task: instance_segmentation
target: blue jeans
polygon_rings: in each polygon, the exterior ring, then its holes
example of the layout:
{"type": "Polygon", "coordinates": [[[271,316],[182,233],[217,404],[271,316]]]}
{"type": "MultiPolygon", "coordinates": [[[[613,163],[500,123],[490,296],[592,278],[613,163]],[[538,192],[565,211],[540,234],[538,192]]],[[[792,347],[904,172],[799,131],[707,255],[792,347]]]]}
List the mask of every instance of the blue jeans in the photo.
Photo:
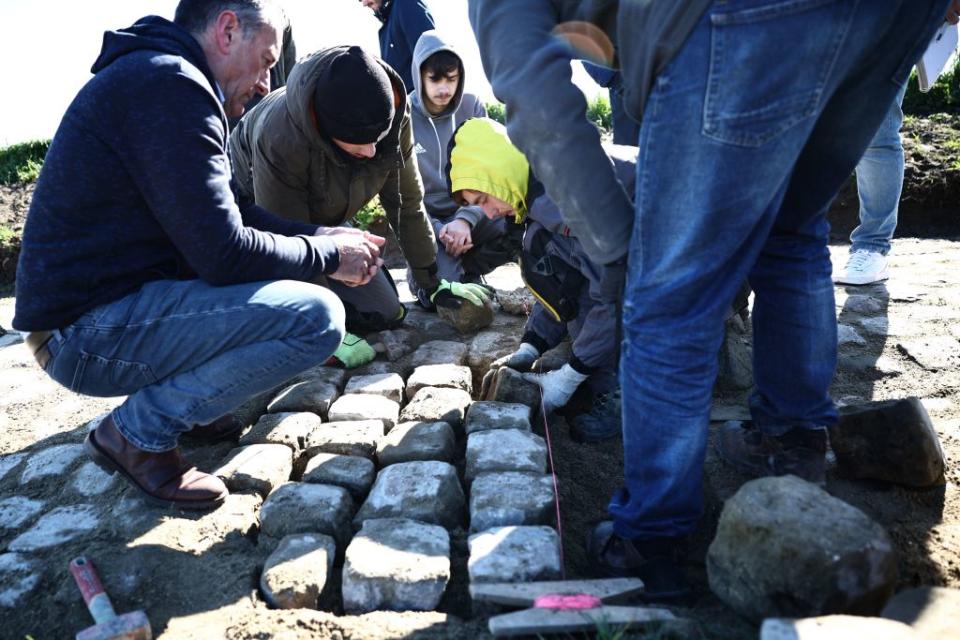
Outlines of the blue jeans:
{"type": "Polygon", "coordinates": [[[215,287],[198,280],[181,281],[159,280],[144,285],[139,291],[90,311],[69,326],[55,333],[49,344],[52,357],[45,370],[54,380],[80,394],[105,397],[124,395],[130,396],[112,413],[118,429],[125,438],[141,450],[160,452],[176,447],[178,434],[197,424],[206,424],[229,412],[253,396],[278,385],[306,369],[324,362],[340,343],[344,332],[344,309],[335,294],[321,286],[295,281],[274,281],[215,287]]]}
{"type": "Polygon", "coordinates": [[[881,125],[857,166],[856,173],[860,207],[859,212],[860,223],[851,234],[851,252],[863,250],[887,254],[891,246],[890,242],[897,225],[899,202],[902,190],[904,174],[904,153],[900,136],[903,115],[901,107],[906,87],[905,85],[897,95],[881,125]]]}
{"type": "Polygon", "coordinates": [[[641,124],[635,221],[628,258],[620,374],[623,397],[625,486],[614,495],[609,506],[617,534],[628,538],[675,537],[692,533],[702,512],[702,482],[711,398],[727,308],[746,277],[755,292],[753,319],[755,392],[750,402],[754,422],[768,434],[779,435],[794,427],[821,428],[837,418],[828,390],[836,364],[836,324],[826,214],[829,204],[857,163],[943,15],[948,0],[716,0],[675,57],[656,78],[641,124]]]}

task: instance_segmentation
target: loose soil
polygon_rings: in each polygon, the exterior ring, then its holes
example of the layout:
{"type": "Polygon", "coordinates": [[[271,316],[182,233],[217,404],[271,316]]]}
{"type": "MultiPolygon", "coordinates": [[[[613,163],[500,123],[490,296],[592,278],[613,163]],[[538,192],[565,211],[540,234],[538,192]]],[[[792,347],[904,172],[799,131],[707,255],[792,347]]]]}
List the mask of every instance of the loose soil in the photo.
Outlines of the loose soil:
{"type": "MultiPolygon", "coordinates": [[[[0,478],[0,500],[15,494],[46,502],[46,507],[87,502],[107,512],[100,528],[81,543],[64,543],[36,556],[43,566],[39,586],[19,610],[4,610],[2,638],[65,638],[92,624],[65,569],[70,558],[82,552],[94,556],[119,611],[145,609],[159,638],[278,638],[487,638],[485,617],[473,613],[466,585],[466,533],[452,533],[454,577],[437,613],[380,613],[342,617],[335,601],[330,612],[269,610],[256,589],[265,554],[257,543],[257,526],[232,528],[225,535],[211,516],[160,511],[144,507],[120,482],[93,499],[78,498],[70,489],[71,472],[19,486],[19,471],[0,478]]],[[[949,464],[946,486],[924,492],[844,479],[831,467],[827,490],[864,511],[887,529],[896,544],[899,560],[898,590],[920,585],[960,586],[960,353],[947,354],[939,365],[911,350],[911,342],[954,337],[953,348],[960,352],[960,280],[959,170],[952,168],[960,153],[940,153],[960,132],[957,119],[942,122],[937,118],[908,122],[905,137],[908,157],[906,190],[891,264],[892,278],[887,286],[837,288],[839,320],[859,330],[865,343],[841,345],[839,369],[831,392],[843,404],[916,395],[922,398],[932,417],[949,464]],[[887,334],[866,333],[847,301],[862,293],[880,301],[880,310],[865,316],[889,322],[887,334]]],[[[52,445],[82,442],[88,423],[117,404],[118,400],[79,397],[49,381],[31,361],[21,344],[0,347],[0,455],[34,452],[52,445]]],[[[618,442],[583,445],[572,442],[562,417],[549,424],[559,487],[566,577],[594,577],[583,544],[593,523],[604,518],[606,501],[622,481],[622,448],[618,442]]],[[[710,446],[705,463],[705,513],[685,566],[697,592],[691,606],[674,611],[695,621],[703,637],[727,639],[756,638],[757,630],[714,597],[707,586],[704,557],[724,501],[746,480],[721,464],[710,446]]],[[[845,239],[856,222],[856,191],[847,186],[831,213],[834,261],[846,259],[845,239]]],[[[0,226],[21,229],[32,187],[0,188],[0,226]]],[[[187,456],[202,469],[214,469],[232,445],[187,448],[187,456]]],[[[0,326],[10,328],[13,298],[0,298],[0,326]]],[[[523,318],[499,318],[498,325],[503,332],[518,332],[523,318]]],[[[725,408],[743,408],[743,394],[716,399],[725,408]]],[[[250,418],[263,410],[264,397],[245,405],[243,414],[250,418]]],[[[20,531],[0,530],[0,552],[20,531]]]]}

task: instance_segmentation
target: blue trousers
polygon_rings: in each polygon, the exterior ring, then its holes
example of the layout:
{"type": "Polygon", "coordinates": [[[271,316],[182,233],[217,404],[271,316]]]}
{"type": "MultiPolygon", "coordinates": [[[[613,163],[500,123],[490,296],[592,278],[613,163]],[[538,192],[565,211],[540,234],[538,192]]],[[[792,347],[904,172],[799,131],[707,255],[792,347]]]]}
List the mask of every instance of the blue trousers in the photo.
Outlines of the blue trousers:
{"type": "Polygon", "coordinates": [[[625,486],[614,495],[609,506],[617,534],[630,538],[684,536],[694,529],[702,511],[702,481],[710,406],[726,312],[745,277],[756,293],[753,314],[755,392],[750,401],[754,422],[769,434],[779,435],[794,427],[821,428],[837,418],[828,390],[836,365],[836,324],[826,214],[829,204],[856,165],[946,11],[946,0],[715,0],[674,59],[657,75],[641,124],[636,195],[636,216],[628,258],[620,376],[623,395],[625,486]]]}
{"type": "Polygon", "coordinates": [[[52,357],[45,370],[56,381],[78,393],[103,397],[129,395],[113,414],[122,436],[142,450],[158,452],[175,448],[179,434],[197,424],[206,424],[229,412],[253,396],[278,385],[310,367],[323,363],[338,346],[344,334],[344,309],[336,295],[324,287],[297,281],[272,281],[215,287],[198,280],[180,281],[162,280],[148,283],[137,292],[88,312],[69,326],[55,333],[50,343],[52,357]]]}

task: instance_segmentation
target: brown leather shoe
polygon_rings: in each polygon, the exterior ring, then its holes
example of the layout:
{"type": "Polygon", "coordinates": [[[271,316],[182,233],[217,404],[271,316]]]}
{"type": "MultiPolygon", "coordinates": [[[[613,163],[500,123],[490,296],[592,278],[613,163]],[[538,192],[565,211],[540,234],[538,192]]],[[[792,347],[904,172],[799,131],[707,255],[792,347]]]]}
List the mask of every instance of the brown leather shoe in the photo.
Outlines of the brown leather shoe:
{"type": "Polygon", "coordinates": [[[244,425],[234,414],[227,414],[206,425],[196,425],[190,430],[179,435],[181,439],[201,444],[213,443],[236,437],[242,430],[244,425]]]}
{"type": "Polygon", "coordinates": [[[222,504],[229,492],[223,482],[217,477],[201,472],[183,458],[178,448],[165,452],[157,453],[140,450],[126,440],[118,430],[110,413],[87,437],[84,444],[85,451],[98,466],[111,475],[115,472],[119,472],[143,493],[147,502],[159,506],[197,510],[212,509],[222,504]]]}

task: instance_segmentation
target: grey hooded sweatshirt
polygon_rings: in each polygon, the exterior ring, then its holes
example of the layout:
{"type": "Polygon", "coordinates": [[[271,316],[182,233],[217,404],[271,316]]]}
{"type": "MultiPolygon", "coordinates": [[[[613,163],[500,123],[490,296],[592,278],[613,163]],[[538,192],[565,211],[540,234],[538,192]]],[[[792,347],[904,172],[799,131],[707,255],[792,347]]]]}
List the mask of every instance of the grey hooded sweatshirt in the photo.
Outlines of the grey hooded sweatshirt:
{"type": "Polygon", "coordinates": [[[462,61],[460,80],[456,94],[445,111],[438,115],[431,115],[424,104],[422,92],[423,88],[420,67],[434,53],[445,50],[459,56],[453,46],[446,42],[436,30],[428,30],[421,35],[415,47],[411,69],[414,87],[410,94],[413,130],[417,160],[424,188],[424,204],[431,218],[447,221],[451,216],[464,219],[474,228],[483,214],[479,209],[472,207],[460,207],[451,196],[446,178],[446,167],[448,160],[448,144],[458,126],[469,118],[486,117],[486,109],[477,96],[464,92],[465,80],[462,61]]]}

